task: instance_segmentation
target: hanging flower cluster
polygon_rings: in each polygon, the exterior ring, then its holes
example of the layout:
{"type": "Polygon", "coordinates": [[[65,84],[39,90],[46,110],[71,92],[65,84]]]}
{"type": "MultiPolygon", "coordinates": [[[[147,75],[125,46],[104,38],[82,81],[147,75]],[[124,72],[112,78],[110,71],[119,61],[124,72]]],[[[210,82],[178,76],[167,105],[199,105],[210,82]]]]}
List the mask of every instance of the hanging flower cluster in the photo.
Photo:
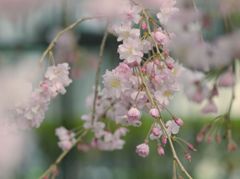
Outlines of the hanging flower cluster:
{"type": "Polygon", "coordinates": [[[69,77],[69,70],[70,68],[67,63],[62,63],[64,64],[59,64],[55,66],[49,66],[44,76],[44,78],[40,83],[39,87],[31,92],[28,99],[27,99],[22,103],[17,104],[16,107],[13,112],[14,112],[14,118],[19,124],[21,126],[24,128],[37,127],[39,127],[43,120],[44,120],[46,111],[47,111],[50,101],[55,98],[58,94],[65,94],[66,90],[65,87],[67,87],[72,81],[69,77]]]}
{"type": "MultiPolygon", "coordinates": [[[[168,45],[171,40],[172,34],[166,31],[159,25],[162,18],[166,21],[172,14],[176,12],[175,1],[160,1],[161,12],[156,15],[158,19],[153,18],[148,12],[138,5],[130,4],[128,9],[118,19],[110,28],[111,32],[117,36],[117,40],[121,42],[118,47],[119,56],[122,61],[116,68],[110,71],[108,69],[103,76],[103,88],[99,90],[98,96],[96,98],[96,107],[93,112],[82,116],[84,123],[84,128],[93,130],[94,136],[93,142],[98,149],[107,150],[121,149],[124,143],[121,137],[125,135],[127,131],[125,127],[132,126],[138,127],[142,124],[141,115],[145,110],[154,118],[153,125],[147,138],[158,141],[162,135],[163,147],[167,141],[167,136],[176,135],[183,124],[182,119],[174,117],[165,124],[166,131],[165,132],[156,120],[160,118],[160,114],[168,106],[172,97],[179,89],[178,79],[183,68],[169,55],[168,45]],[[123,126],[112,133],[110,131],[104,123],[103,118],[111,119],[118,126],[123,126]],[[123,130],[122,135],[115,135],[120,129],[123,130]],[[149,95],[152,96],[154,102],[150,99],[149,95]],[[113,141],[113,144],[109,145],[109,141],[113,141]]],[[[136,152],[142,157],[146,157],[150,151],[147,142],[137,146],[136,152]]],[[[88,107],[94,110],[94,95],[91,95],[87,100],[88,107]]],[[[161,155],[163,155],[164,148],[161,148],[161,155]]]]}

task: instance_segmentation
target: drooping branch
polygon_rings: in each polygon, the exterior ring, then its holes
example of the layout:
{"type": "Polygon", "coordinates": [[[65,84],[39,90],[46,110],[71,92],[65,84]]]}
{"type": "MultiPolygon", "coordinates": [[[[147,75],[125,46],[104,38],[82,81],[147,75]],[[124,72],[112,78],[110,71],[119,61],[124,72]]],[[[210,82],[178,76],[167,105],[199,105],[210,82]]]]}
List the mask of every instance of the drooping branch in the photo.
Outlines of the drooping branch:
{"type": "MultiPolygon", "coordinates": [[[[183,173],[190,179],[192,179],[191,175],[190,175],[181,162],[177,154],[174,146],[173,143],[172,139],[167,132],[167,130],[163,121],[160,116],[158,119],[158,120],[161,127],[165,135],[167,136],[170,146],[173,157],[173,159],[178,165],[183,173]]],[[[155,100],[154,99],[154,98],[145,82],[145,80],[140,68],[138,68],[138,69],[140,76],[142,82],[148,98],[152,106],[153,107],[158,109],[158,110],[160,114],[160,109],[158,105],[157,105],[155,100]]]]}
{"type": "MultiPolygon", "coordinates": [[[[99,58],[100,58],[98,62],[97,67],[95,78],[95,85],[94,96],[93,103],[92,118],[91,116],[92,121],[94,120],[96,111],[96,106],[98,93],[98,89],[100,78],[100,76],[101,66],[104,58],[103,58],[105,46],[106,46],[107,36],[108,38],[108,33],[107,26],[103,37],[102,40],[99,53],[99,58]]],[[[108,24],[107,25],[108,27],[108,24]]]]}
{"type": "Polygon", "coordinates": [[[43,62],[46,57],[49,53],[50,52],[52,51],[58,41],[62,36],[65,33],[73,29],[80,24],[85,21],[90,20],[102,18],[105,16],[96,16],[94,17],[87,17],[81,18],[76,21],[65,28],[59,32],[57,34],[54,38],[50,43],[46,49],[43,53],[40,59],[40,63],[43,62]]]}

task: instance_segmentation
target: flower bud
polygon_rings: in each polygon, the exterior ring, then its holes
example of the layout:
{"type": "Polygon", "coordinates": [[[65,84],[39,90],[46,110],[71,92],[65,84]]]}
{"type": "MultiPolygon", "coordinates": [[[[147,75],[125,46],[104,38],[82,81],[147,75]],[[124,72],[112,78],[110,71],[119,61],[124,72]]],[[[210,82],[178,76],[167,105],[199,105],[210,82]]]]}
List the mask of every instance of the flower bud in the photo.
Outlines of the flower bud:
{"type": "Polygon", "coordinates": [[[149,112],[152,117],[157,118],[160,116],[159,112],[157,108],[152,108],[152,110],[151,108],[149,112]]]}
{"type": "Polygon", "coordinates": [[[140,119],[141,115],[140,111],[136,108],[134,107],[133,107],[128,111],[127,116],[130,121],[136,121],[140,119]]]}
{"type": "Polygon", "coordinates": [[[182,119],[180,118],[174,118],[174,122],[179,126],[183,126],[184,123],[182,119]]]}
{"type": "Polygon", "coordinates": [[[141,27],[144,31],[145,30],[147,29],[147,25],[145,21],[143,23],[142,21],[141,27]]]}
{"type": "Polygon", "coordinates": [[[165,145],[166,145],[167,141],[167,137],[168,136],[164,135],[162,137],[162,144],[165,145]]]}
{"type": "Polygon", "coordinates": [[[235,78],[233,73],[231,72],[233,71],[229,71],[220,76],[218,83],[219,86],[222,87],[230,87],[234,85],[235,83],[235,78]]]}
{"type": "Polygon", "coordinates": [[[139,145],[136,147],[136,152],[139,156],[143,157],[147,157],[149,154],[149,147],[147,143],[143,143],[139,145]]]}
{"type": "Polygon", "coordinates": [[[221,143],[222,139],[221,135],[219,134],[218,133],[215,137],[216,143],[219,144],[221,143]]]}
{"type": "Polygon", "coordinates": [[[188,143],[187,145],[189,150],[193,151],[197,151],[192,144],[188,143]]]}
{"type": "Polygon", "coordinates": [[[168,38],[163,32],[157,31],[155,32],[154,33],[154,38],[157,42],[162,44],[166,44],[167,40],[168,42],[168,38]]]}
{"type": "Polygon", "coordinates": [[[204,133],[200,132],[200,134],[199,132],[196,138],[196,140],[198,143],[202,142],[205,136],[204,133]]]}
{"type": "Polygon", "coordinates": [[[174,60],[170,58],[167,58],[166,60],[166,64],[168,68],[169,70],[170,68],[170,70],[174,68],[174,60]]]}
{"type": "Polygon", "coordinates": [[[185,155],[185,159],[190,162],[191,162],[191,154],[188,152],[186,152],[185,155]]]}
{"type": "Polygon", "coordinates": [[[207,142],[209,145],[212,141],[212,136],[209,135],[207,138],[207,142]]]}
{"type": "Polygon", "coordinates": [[[161,156],[165,155],[165,153],[164,149],[160,144],[157,149],[158,154],[161,156]]]}
{"type": "Polygon", "coordinates": [[[228,153],[229,152],[233,152],[237,150],[237,146],[235,142],[231,141],[230,141],[227,146],[228,153]]]}
{"type": "Polygon", "coordinates": [[[160,137],[161,133],[161,129],[158,127],[153,127],[151,133],[156,137],[160,136],[158,137],[160,137]]]}
{"type": "Polygon", "coordinates": [[[211,100],[203,107],[202,112],[206,114],[211,113],[217,113],[218,110],[216,104],[211,100]]]}

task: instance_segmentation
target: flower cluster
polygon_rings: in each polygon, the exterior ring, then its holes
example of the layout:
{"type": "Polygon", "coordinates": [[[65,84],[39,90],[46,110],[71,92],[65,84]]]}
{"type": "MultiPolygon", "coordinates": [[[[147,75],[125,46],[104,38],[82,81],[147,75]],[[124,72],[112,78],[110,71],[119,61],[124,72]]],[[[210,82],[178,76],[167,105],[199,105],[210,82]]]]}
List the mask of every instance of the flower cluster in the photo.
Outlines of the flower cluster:
{"type": "Polygon", "coordinates": [[[68,150],[74,145],[76,141],[75,137],[75,133],[72,132],[63,127],[60,127],[56,129],[55,133],[57,137],[58,137],[60,141],[59,140],[58,145],[64,152],[64,150],[68,150]]]}
{"type": "MultiPolygon", "coordinates": [[[[179,89],[178,79],[182,68],[173,58],[169,56],[168,47],[172,35],[166,31],[155,22],[153,28],[150,27],[150,19],[157,22],[157,19],[151,19],[150,15],[142,7],[131,4],[127,10],[118,18],[118,22],[113,24],[110,30],[117,36],[117,40],[121,42],[118,47],[119,56],[122,61],[116,68],[110,71],[108,69],[103,76],[103,88],[99,90],[96,102],[96,107],[94,112],[82,116],[85,129],[91,129],[94,134],[93,142],[96,147],[102,150],[108,150],[121,149],[124,143],[121,137],[125,135],[127,131],[125,127],[132,126],[138,127],[142,124],[141,115],[144,111],[148,111],[151,116],[156,119],[160,117],[160,113],[168,106],[172,97],[179,89]],[[123,126],[119,128],[112,134],[104,122],[104,118],[111,119],[117,125],[123,126]],[[151,93],[157,106],[153,107],[147,92],[151,93]],[[116,135],[121,128],[121,135],[116,135]],[[145,90],[147,85],[148,92],[145,90]]],[[[165,125],[167,134],[163,130],[156,121],[154,128],[149,130],[156,131],[150,133],[150,138],[156,134],[155,139],[159,139],[164,134],[163,138],[167,141],[167,135],[177,134],[182,123],[182,120],[169,120],[165,125]]],[[[175,1],[168,1],[168,3],[161,1],[161,11],[158,15],[163,17],[164,15],[168,16],[175,11],[175,1]]],[[[145,156],[149,153],[149,148],[144,146],[148,144],[143,144],[136,149],[140,156],[145,156]],[[143,147],[146,151],[142,150],[143,147]]],[[[91,95],[87,100],[88,108],[93,109],[94,95],[91,95]]]]}
{"type": "Polygon", "coordinates": [[[50,66],[47,70],[44,77],[43,81],[41,81],[39,87],[36,89],[32,91],[28,99],[25,99],[23,103],[21,103],[17,104],[14,110],[14,118],[16,119],[20,126],[24,128],[37,127],[39,127],[42,122],[43,121],[45,116],[45,112],[47,111],[50,101],[55,98],[58,94],[64,94],[66,91],[65,87],[66,87],[72,82],[70,78],[69,77],[69,69],[70,69],[67,63],[62,63],[64,64],[59,64],[55,66],[50,66]]]}

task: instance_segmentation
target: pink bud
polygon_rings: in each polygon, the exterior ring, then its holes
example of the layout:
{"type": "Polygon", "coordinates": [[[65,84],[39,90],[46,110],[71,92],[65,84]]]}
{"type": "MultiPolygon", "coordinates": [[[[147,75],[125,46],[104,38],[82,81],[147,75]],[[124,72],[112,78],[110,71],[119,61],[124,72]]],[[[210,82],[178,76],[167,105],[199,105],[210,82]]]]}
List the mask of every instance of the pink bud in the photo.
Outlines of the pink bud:
{"type": "Polygon", "coordinates": [[[134,60],[130,61],[126,61],[127,65],[131,68],[132,68],[136,67],[140,65],[140,61],[134,60]]]}
{"type": "Polygon", "coordinates": [[[152,117],[157,118],[160,116],[159,112],[157,108],[152,108],[152,110],[151,108],[149,112],[152,117]]]}
{"type": "Polygon", "coordinates": [[[167,137],[168,136],[164,135],[162,137],[162,144],[165,145],[166,145],[167,141],[167,137]]]}
{"type": "Polygon", "coordinates": [[[136,148],[136,152],[139,156],[143,157],[147,157],[149,154],[149,147],[147,143],[145,143],[138,145],[136,148]]]}
{"type": "Polygon", "coordinates": [[[228,153],[229,152],[233,152],[237,150],[237,146],[235,142],[231,141],[230,141],[227,146],[228,153]]]}
{"type": "Polygon", "coordinates": [[[175,123],[179,126],[183,126],[184,123],[182,119],[180,118],[174,118],[175,123]]]}
{"type": "Polygon", "coordinates": [[[219,134],[218,133],[215,137],[216,143],[219,144],[221,143],[222,139],[221,135],[219,134]]]}
{"type": "Polygon", "coordinates": [[[63,150],[65,151],[66,150],[72,149],[71,148],[73,144],[70,140],[64,140],[59,142],[58,143],[59,147],[63,150]]]}
{"type": "Polygon", "coordinates": [[[160,144],[157,149],[158,154],[161,156],[165,155],[165,153],[164,149],[160,144]]]}
{"type": "Polygon", "coordinates": [[[190,162],[191,162],[191,154],[188,152],[186,152],[185,155],[185,159],[190,162]]]}
{"type": "Polygon", "coordinates": [[[207,142],[209,145],[212,141],[212,136],[209,135],[207,138],[207,142]]]}
{"type": "Polygon", "coordinates": [[[196,138],[196,140],[198,143],[202,142],[205,136],[204,133],[200,132],[200,134],[199,132],[196,138]]]}
{"type": "Polygon", "coordinates": [[[44,82],[43,81],[40,85],[40,86],[44,91],[48,91],[49,87],[48,83],[44,82]]]}
{"type": "Polygon", "coordinates": [[[158,127],[153,127],[151,133],[152,131],[152,134],[156,137],[160,137],[161,133],[161,129],[158,127]]]}
{"type": "Polygon", "coordinates": [[[187,145],[189,150],[193,151],[197,151],[192,144],[188,143],[188,145],[187,145]]]}
{"type": "Polygon", "coordinates": [[[155,32],[154,33],[154,38],[157,42],[162,44],[166,44],[167,40],[168,42],[168,38],[163,32],[157,31],[155,32]]]}
{"type": "Polygon", "coordinates": [[[146,73],[146,67],[142,67],[141,69],[142,73],[146,73]]]}
{"type": "Polygon", "coordinates": [[[235,79],[234,75],[232,71],[229,71],[225,73],[219,77],[219,81],[218,82],[219,86],[224,87],[230,87],[234,85],[235,83],[235,79]]]}
{"type": "Polygon", "coordinates": [[[145,30],[147,29],[147,25],[145,21],[143,23],[142,21],[141,27],[144,31],[145,30]]]}
{"type": "Polygon", "coordinates": [[[174,68],[174,60],[171,58],[167,58],[166,60],[166,64],[167,66],[170,70],[174,68]]]}
{"type": "Polygon", "coordinates": [[[212,100],[208,100],[210,101],[203,107],[202,112],[206,114],[211,113],[217,113],[218,110],[216,105],[212,100]]]}
{"type": "Polygon", "coordinates": [[[140,111],[136,108],[134,107],[133,107],[128,111],[127,116],[130,121],[136,121],[140,119],[141,115],[140,111]]]}

